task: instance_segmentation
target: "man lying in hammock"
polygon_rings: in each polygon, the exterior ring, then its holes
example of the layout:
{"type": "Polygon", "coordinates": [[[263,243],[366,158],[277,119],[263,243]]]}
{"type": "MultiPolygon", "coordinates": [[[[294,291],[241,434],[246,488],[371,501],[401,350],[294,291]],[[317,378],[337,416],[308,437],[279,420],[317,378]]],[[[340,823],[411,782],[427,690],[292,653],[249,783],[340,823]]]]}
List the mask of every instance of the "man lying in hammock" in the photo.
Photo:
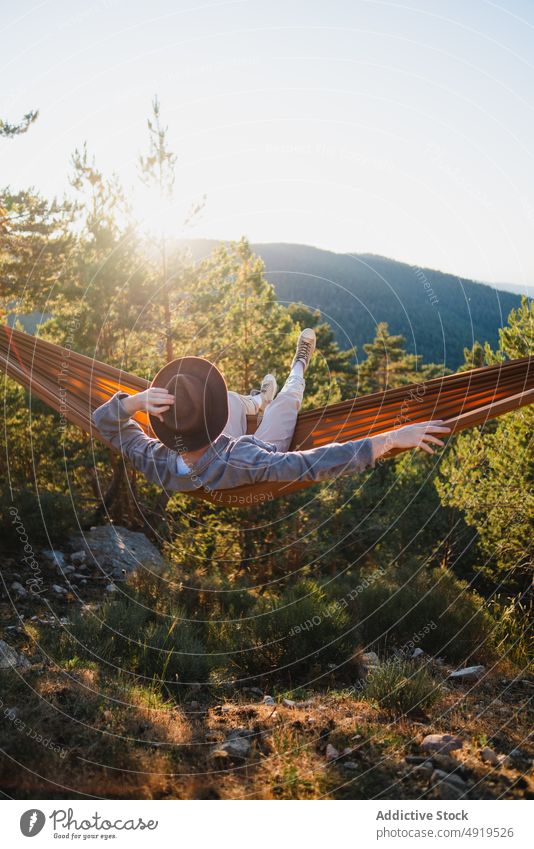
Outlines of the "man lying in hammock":
{"type": "Polygon", "coordinates": [[[357,473],[374,466],[376,460],[392,449],[419,448],[432,455],[431,445],[444,446],[436,435],[451,432],[440,420],[403,426],[390,432],[344,443],[334,443],[304,451],[289,451],[305,386],[304,376],[316,347],[315,332],[308,328],[300,334],[290,373],[278,396],[276,381],[272,375],[265,376],[260,392],[255,395],[242,396],[228,390],[222,374],[213,364],[202,358],[184,357],[167,364],[158,373],[147,390],[133,395],[119,391],[92,413],[93,422],[102,436],[129,458],[133,465],[150,481],[166,489],[187,492],[203,487],[208,492],[261,482],[316,481],[357,473]],[[155,438],[149,437],[131,416],[140,411],[148,412],[155,438]],[[247,415],[260,413],[264,415],[254,435],[246,435],[247,415]]]}

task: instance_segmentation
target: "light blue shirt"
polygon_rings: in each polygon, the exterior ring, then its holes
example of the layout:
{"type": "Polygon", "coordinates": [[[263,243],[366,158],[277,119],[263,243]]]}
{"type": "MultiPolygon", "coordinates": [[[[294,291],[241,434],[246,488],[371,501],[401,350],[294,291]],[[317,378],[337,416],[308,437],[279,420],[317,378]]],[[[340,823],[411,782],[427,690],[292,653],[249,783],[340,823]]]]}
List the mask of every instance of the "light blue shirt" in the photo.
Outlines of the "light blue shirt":
{"type": "Polygon", "coordinates": [[[177,474],[180,475],[187,475],[191,473],[191,469],[185,462],[180,454],[177,454],[176,464],[177,474]]]}

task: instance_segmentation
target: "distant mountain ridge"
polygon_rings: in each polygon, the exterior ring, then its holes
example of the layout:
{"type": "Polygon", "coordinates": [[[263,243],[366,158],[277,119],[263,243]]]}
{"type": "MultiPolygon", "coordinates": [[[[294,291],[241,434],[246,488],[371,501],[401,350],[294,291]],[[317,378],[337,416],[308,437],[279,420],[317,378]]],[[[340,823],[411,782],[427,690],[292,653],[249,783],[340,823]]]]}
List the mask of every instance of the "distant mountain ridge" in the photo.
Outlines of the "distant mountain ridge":
{"type": "MultiPolygon", "coordinates": [[[[356,347],[358,360],[365,356],[362,345],[374,338],[377,322],[386,321],[392,332],[405,335],[408,350],[422,355],[425,362],[445,363],[449,368],[456,368],[464,362],[463,349],[472,345],[475,340],[497,346],[498,328],[504,325],[511,310],[520,304],[521,296],[507,291],[500,291],[493,286],[431,269],[421,268],[373,254],[340,254],[300,244],[258,243],[250,246],[265,261],[266,277],[273,283],[280,303],[301,302],[319,311],[332,326],[339,344],[344,348],[356,347]]],[[[207,256],[219,242],[214,239],[184,240],[196,260],[207,256]]]]}

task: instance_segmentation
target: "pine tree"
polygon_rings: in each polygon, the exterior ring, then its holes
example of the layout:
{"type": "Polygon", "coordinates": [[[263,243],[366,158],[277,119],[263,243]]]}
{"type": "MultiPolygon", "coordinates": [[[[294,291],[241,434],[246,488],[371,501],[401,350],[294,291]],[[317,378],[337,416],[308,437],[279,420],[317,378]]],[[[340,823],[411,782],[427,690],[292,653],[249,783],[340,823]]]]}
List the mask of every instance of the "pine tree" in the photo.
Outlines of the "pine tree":
{"type": "Polygon", "coordinates": [[[200,354],[214,360],[224,372],[231,389],[245,394],[258,385],[266,372],[273,372],[283,379],[290,363],[297,332],[288,312],[277,302],[273,286],[264,278],[264,262],[253,254],[247,241],[243,240],[218,247],[213,254],[200,264],[191,303],[190,317],[196,325],[196,333],[191,337],[189,353],[200,354]]]}
{"type": "MultiPolygon", "coordinates": [[[[454,450],[447,452],[442,465],[440,478],[436,483],[442,502],[460,510],[469,525],[475,528],[478,534],[481,563],[479,571],[486,579],[509,590],[525,590],[531,581],[534,562],[534,458],[532,454],[532,436],[534,432],[534,406],[528,406],[500,418],[489,427],[482,427],[460,434],[455,441],[454,450]]],[[[534,303],[524,298],[520,309],[511,311],[507,326],[501,329],[499,347],[493,357],[499,360],[529,355],[534,352],[534,303]]]]}
{"type": "MultiPolygon", "coordinates": [[[[152,102],[152,117],[147,120],[149,135],[149,151],[147,155],[139,157],[140,177],[147,187],[155,187],[161,203],[171,200],[174,192],[175,178],[175,171],[177,156],[169,149],[167,139],[168,128],[163,126],[161,122],[160,104],[156,95],[152,102]]],[[[168,248],[166,234],[162,229],[159,236],[159,268],[156,276],[157,288],[157,302],[161,304],[163,316],[163,326],[165,355],[167,363],[175,357],[174,349],[170,287],[168,268],[168,248]]]]}
{"type": "Polygon", "coordinates": [[[404,336],[390,334],[388,324],[384,322],[380,322],[377,327],[375,338],[371,343],[364,344],[364,350],[368,357],[358,365],[358,373],[360,384],[360,393],[365,394],[397,387],[417,380],[417,373],[420,363],[421,357],[406,352],[404,336]]]}

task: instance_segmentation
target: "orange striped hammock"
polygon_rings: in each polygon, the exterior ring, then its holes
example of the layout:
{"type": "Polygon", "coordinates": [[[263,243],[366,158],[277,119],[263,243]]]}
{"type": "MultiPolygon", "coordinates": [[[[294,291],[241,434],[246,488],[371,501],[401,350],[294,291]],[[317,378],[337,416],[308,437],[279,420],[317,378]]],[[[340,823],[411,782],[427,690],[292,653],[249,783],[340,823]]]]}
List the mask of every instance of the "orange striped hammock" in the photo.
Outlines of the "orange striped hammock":
{"type": "MultiPolygon", "coordinates": [[[[405,424],[437,419],[444,419],[454,432],[482,424],[489,420],[534,402],[534,357],[526,357],[367,395],[299,413],[291,450],[305,450],[335,441],[344,442],[392,430],[405,424]]],[[[119,390],[132,393],[147,389],[148,381],[76,352],[4,325],[0,325],[0,362],[6,375],[18,382],[56,411],[65,419],[96,437],[102,439],[91,422],[91,412],[119,390]]],[[[218,504],[241,506],[260,504],[275,497],[287,494],[310,484],[299,480],[286,483],[261,483],[218,491],[206,491],[203,487],[191,494],[218,504]]],[[[151,434],[147,414],[139,413],[134,416],[146,433],[151,434]]],[[[249,417],[248,432],[253,433],[257,422],[249,417]]]]}

